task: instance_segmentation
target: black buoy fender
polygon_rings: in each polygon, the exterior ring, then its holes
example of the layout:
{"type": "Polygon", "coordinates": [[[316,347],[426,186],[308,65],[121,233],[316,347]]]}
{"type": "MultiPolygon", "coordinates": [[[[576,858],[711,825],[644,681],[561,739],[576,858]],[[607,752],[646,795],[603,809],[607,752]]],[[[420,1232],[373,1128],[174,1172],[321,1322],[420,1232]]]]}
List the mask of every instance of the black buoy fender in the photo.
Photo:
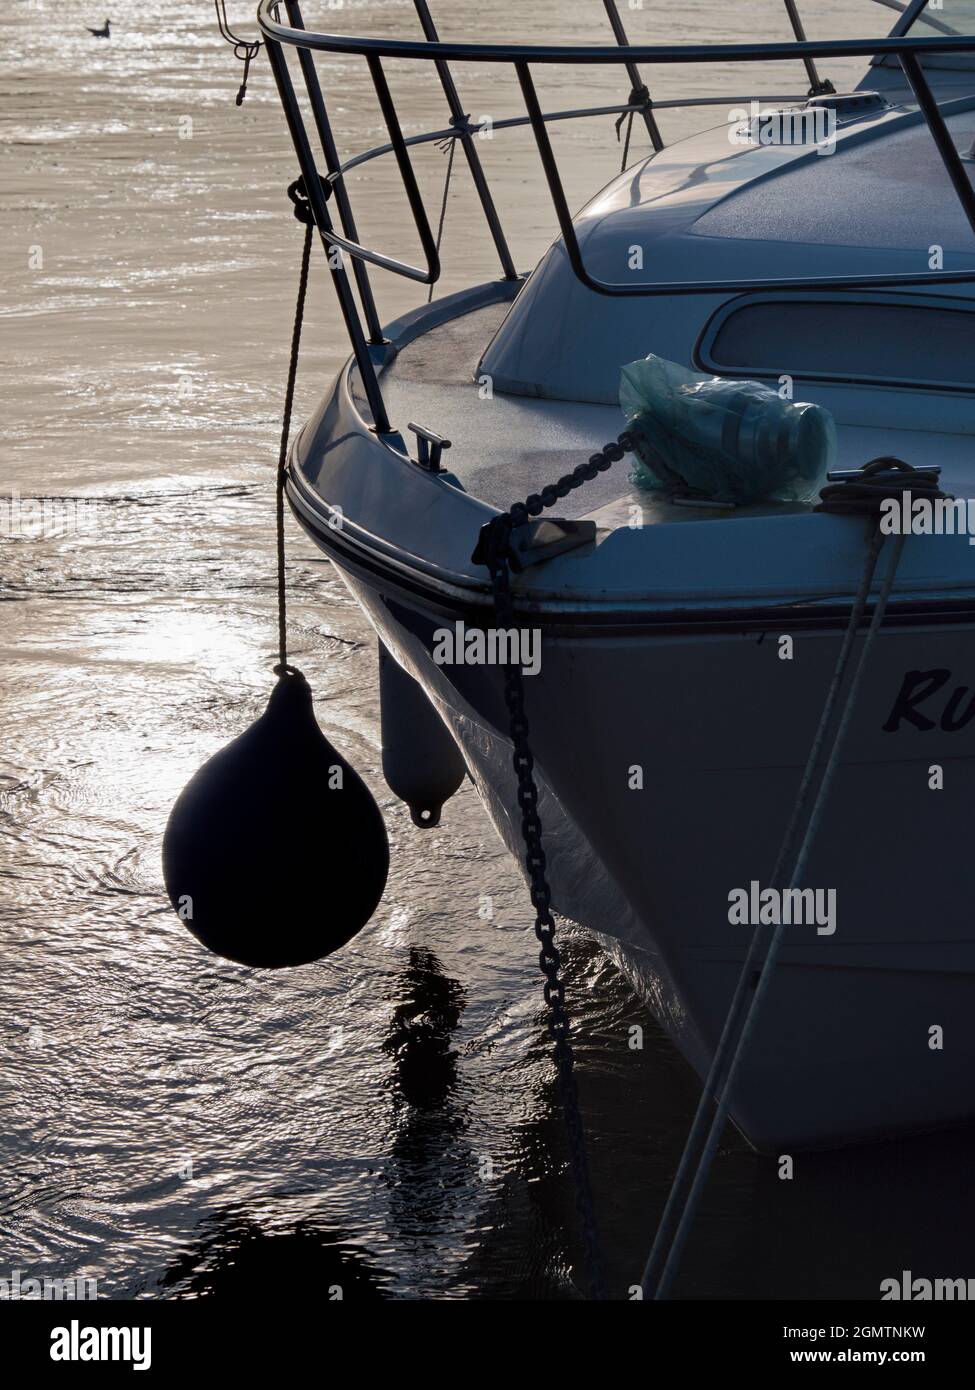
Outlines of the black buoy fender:
{"type": "Polygon", "coordinates": [[[278,667],[279,678],[264,712],[245,732],[211,758],[196,773],[175,802],[163,839],[163,869],[167,892],[174,907],[197,938],[217,954],[248,966],[276,968],[310,963],[340,948],[367,923],[383,895],[389,866],[388,842],[381,812],[363,780],[326,739],[315,718],[311,690],[303,675],[293,667],[278,667]]]}

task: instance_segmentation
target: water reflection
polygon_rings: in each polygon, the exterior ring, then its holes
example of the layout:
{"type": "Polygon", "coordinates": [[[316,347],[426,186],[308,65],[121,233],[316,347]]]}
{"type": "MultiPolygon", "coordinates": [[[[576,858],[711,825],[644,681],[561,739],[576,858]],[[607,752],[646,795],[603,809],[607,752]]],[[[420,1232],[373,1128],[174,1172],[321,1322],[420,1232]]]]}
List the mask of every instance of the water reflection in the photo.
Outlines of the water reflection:
{"type": "Polygon", "coordinates": [[[268,1198],[263,1212],[259,1204],[226,1207],[204,1222],[198,1239],[174,1261],[159,1283],[169,1296],[177,1298],[225,1297],[237,1300],[259,1296],[262,1300],[312,1294],[324,1300],[362,1301],[380,1300],[391,1276],[372,1261],[342,1230],[332,1229],[313,1218],[299,1219],[289,1228],[267,1222],[277,1209],[274,1199],[268,1198]]]}
{"type": "Polygon", "coordinates": [[[394,1065],[389,1082],[399,1105],[403,1108],[406,1122],[401,1131],[417,1118],[416,1112],[436,1112],[437,1133],[446,1134],[463,1127],[463,1121],[450,1102],[457,1085],[457,1053],[453,1041],[465,1004],[465,992],[458,982],[445,976],[435,952],[411,945],[409,952],[409,963],[398,984],[403,998],[395,1010],[388,1035],[382,1046],[385,1053],[392,1057],[394,1065]]]}
{"type": "Polygon", "coordinates": [[[389,1216],[399,1238],[409,1243],[421,1268],[443,1268],[435,1249],[470,1201],[477,1174],[477,1159],[466,1138],[470,1117],[459,1086],[456,1035],[466,1003],[465,992],[457,980],[447,977],[435,952],[415,945],[409,947],[408,964],[396,981],[397,1003],[381,1050],[393,1060],[386,1084],[393,1101],[389,1156],[383,1172],[389,1189],[389,1216]]]}

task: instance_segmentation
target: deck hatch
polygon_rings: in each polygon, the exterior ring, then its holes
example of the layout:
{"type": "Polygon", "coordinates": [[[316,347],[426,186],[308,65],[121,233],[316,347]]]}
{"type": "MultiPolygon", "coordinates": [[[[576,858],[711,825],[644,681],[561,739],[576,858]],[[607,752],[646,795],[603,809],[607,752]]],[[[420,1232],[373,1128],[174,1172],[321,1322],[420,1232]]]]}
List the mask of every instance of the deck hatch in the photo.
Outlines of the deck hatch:
{"type": "Polygon", "coordinates": [[[738,297],[721,307],[707,324],[694,352],[699,365],[718,374],[738,373],[753,377],[778,377],[784,374],[801,378],[939,390],[975,390],[975,322],[973,302],[956,297],[898,294],[852,295],[783,294],[738,297]]]}

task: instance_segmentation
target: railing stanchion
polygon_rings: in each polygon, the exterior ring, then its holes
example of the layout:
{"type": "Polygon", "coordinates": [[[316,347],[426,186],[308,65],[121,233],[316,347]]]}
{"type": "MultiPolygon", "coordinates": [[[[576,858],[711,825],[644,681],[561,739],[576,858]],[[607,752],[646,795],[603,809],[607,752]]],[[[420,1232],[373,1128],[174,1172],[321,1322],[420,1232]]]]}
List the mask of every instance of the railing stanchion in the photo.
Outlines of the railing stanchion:
{"type": "MultiPolygon", "coordinates": [[[[459,125],[466,117],[448,63],[442,59],[435,59],[434,64],[443,88],[453,122],[461,132],[460,138],[478,196],[500,260],[504,278],[514,280],[519,278],[512,259],[496,208],[471,132],[459,125]]],[[[439,36],[426,0],[413,0],[426,40],[439,43],[439,36]]]]}
{"type": "Polygon", "coordinates": [[[555,210],[570,262],[577,277],[588,287],[598,289],[598,284],[588,275],[576,237],[572,216],[565,195],[560,175],[528,63],[523,60],[515,60],[514,65],[521,89],[555,210]]]}
{"type": "MultiPolygon", "coordinates": [[[[341,174],[341,165],[316,68],[313,54],[307,49],[298,47],[298,56],[329,175],[341,174]]],[[[359,293],[370,341],[377,345],[384,341],[382,328],[378,315],[366,266],[359,258],[353,258],[352,267],[359,293]]],[[[346,237],[354,242],[359,240],[355,219],[343,180],[339,176],[332,185],[342,227],[346,237]]],[[[305,29],[298,0],[284,0],[292,28],[305,29]]]]}
{"type": "MultiPolygon", "coordinates": [[[[809,56],[803,56],[802,60],[805,67],[810,84],[809,96],[836,92],[832,82],[820,78],[814,60],[809,56]]],[[[807,42],[803,24],[795,0],[784,0],[785,7],[796,39],[801,43],[807,42]]]]}
{"type": "Polygon", "coordinates": [[[332,232],[332,224],[313,154],[307,136],[284,53],[279,43],[269,35],[265,37],[265,47],[296,153],[308,200],[325,247],[331,275],[377,433],[389,433],[390,426],[375,370],[365,338],[348,275],[343,264],[334,265],[326,233],[332,232]]]}
{"type": "Polygon", "coordinates": [[[899,60],[932,136],[970,225],[975,233],[975,194],[965,166],[945,122],[940,109],[924,74],[919,60],[914,53],[904,51],[899,54],[899,60]]]}
{"type": "MultiPolygon", "coordinates": [[[[629,42],[616,5],[616,0],[604,0],[605,8],[618,45],[624,48],[629,47],[629,42]]],[[[642,112],[649,136],[655,152],[660,152],[665,146],[655,117],[650,107],[645,107],[642,112]]],[[[645,88],[637,63],[627,61],[625,66],[634,92],[645,88]]]]}
{"type": "Polygon", "coordinates": [[[428,270],[424,283],[435,284],[440,274],[439,253],[431,230],[422,198],[387,81],[380,56],[371,51],[366,58],[379,104],[387,129],[427,263],[428,270]]]}

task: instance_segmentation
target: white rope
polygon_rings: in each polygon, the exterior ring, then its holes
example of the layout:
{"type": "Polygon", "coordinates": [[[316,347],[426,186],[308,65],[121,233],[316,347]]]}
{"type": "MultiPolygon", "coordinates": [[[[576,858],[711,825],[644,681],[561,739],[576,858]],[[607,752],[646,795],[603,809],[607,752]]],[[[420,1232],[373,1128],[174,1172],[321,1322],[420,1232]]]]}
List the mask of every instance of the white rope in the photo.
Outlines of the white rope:
{"type": "MultiPolygon", "coordinates": [[[[739,1023],[765,933],[762,926],[756,926],[695,1115],[641,1281],[643,1295],[660,1301],[668,1297],[728,1113],[734,1087],[770,983],[783,937],[784,924],[780,923],[774,930],[725,1075],[725,1063],[739,1023]],[[679,1203],[707,1125],[707,1115],[712,1098],[716,1107],[672,1238],[679,1203]]],[[[778,886],[815,780],[815,769],[821,753],[866,605],[884,538],[875,521],[862,578],[793,809],[773,873],[772,886],[778,886]]],[[[894,549],[838,722],[820,784],[793,867],[788,886],[793,889],[800,885],[827,799],[876,634],[882,624],[904,544],[904,535],[897,536],[894,549]]]]}

